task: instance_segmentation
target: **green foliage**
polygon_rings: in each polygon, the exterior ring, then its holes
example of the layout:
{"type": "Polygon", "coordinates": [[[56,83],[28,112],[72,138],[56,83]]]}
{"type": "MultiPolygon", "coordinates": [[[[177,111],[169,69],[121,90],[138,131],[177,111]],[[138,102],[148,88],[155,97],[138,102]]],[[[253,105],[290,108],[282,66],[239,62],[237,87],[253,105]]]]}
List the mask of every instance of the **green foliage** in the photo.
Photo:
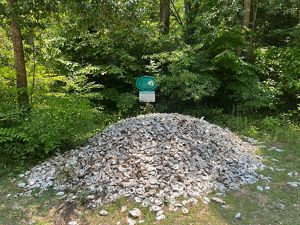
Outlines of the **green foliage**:
{"type": "Polygon", "coordinates": [[[34,107],[28,116],[17,126],[3,128],[0,130],[1,154],[16,159],[21,159],[25,157],[38,158],[44,158],[58,151],[63,151],[74,147],[82,143],[88,137],[96,131],[104,127],[110,121],[104,114],[92,108],[87,100],[83,99],[83,98],[70,95],[66,95],[58,96],[50,95],[41,98],[34,106],[34,107]]]}
{"type": "Polygon", "coordinates": [[[115,88],[107,88],[103,90],[104,101],[105,100],[106,100],[113,103],[114,104],[116,108],[115,109],[119,114],[120,115],[127,115],[134,114],[134,111],[137,107],[138,98],[136,94],[134,93],[119,93],[117,89],[115,88]]]}
{"type": "Polygon", "coordinates": [[[300,94],[300,80],[299,76],[300,72],[300,65],[299,61],[300,55],[300,48],[294,48],[288,47],[277,49],[279,48],[270,47],[270,48],[257,49],[257,64],[259,68],[260,75],[264,80],[264,84],[266,91],[268,91],[270,96],[271,104],[280,109],[287,108],[294,110],[297,110],[297,105],[298,99],[297,99],[300,94]]]}
{"type": "Polygon", "coordinates": [[[215,41],[205,45],[205,43],[199,44],[192,47],[183,45],[182,49],[169,52],[165,52],[148,56],[152,62],[148,67],[156,74],[160,81],[160,99],[164,105],[169,104],[173,105],[177,100],[188,103],[192,102],[196,104],[213,104],[218,107],[222,107],[228,112],[235,110],[239,112],[262,108],[267,106],[269,102],[268,96],[264,91],[263,86],[256,72],[256,66],[244,60],[236,54],[234,49],[239,45],[229,46],[225,44],[231,38],[235,39],[235,33],[228,33],[227,31],[225,36],[221,35],[215,41]]]}
{"type": "Polygon", "coordinates": [[[291,31],[299,22],[299,0],[275,0],[273,1],[262,1],[258,3],[258,11],[265,12],[258,16],[256,23],[257,34],[255,38],[255,41],[264,46],[274,46],[279,47],[286,46],[290,42],[291,38],[291,31]]]}
{"type": "Polygon", "coordinates": [[[176,102],[177,101],[188,101],[190,100],[196,102],[200,102],[204,97],[213,95],[218,86],[218,82],[212,77],[206,74],[196,74],[186,70],[182,70],[168,76],[163,76],[160,83],[161,87],[160,90],[162,94],[162,97],[164,97],[170,101],[176,102]]]}
{"type": "Polygon", "coordinates": [[[270,142],[281,142],[300,143],[300,124],[284,118],[283,116],[276,116],[278,117],[272,116],[263,117],[245,116],[236,116],[223,114],[213,118],[215,119],[211,120],[223,126],[229,127],[232,130],[242,134],[256,138],[262,140],[270,142]]]}
{"type": "MultiPolygon", "coordinates": [[[[243,29],[240,24],[242,13],[242,4],[238,1],[215,0],[206,2],[196,2],[191,5],[190,13],[186,19],[192,23],[179,25],[171,18],[171,34],[162,36],[158,35],[159,31],[159,13],[158,2],[145,0],[146,1],[119,1],[117,5],[111,2],[89,2],[67,1],[58,6],[53,3],[52,8],[58,7],[58,13],[55,20],[48,20],[49,26],[45,30],[47,34],[44,40],[39,39],[43,44],[45,53],[42,57],[47,68],[51,67],[54,74],[59,74],[68,79],[65,88],[67,92],[84,94],[96,105],[110,111],[117,111],[121,115],[128,115],[128,112],[138,111],[134,81],[140,75],[150,73],[155,74],[159,80],[158,102],[160,110],[166,110],[179,100],[182,107],[202,104],[225,109],[224,112],[247,112],[255,110],[273,110],[282,111],[291,107],[295,109],[296,103],[298,82],[296,76],[300,72],[295,69],[288,83],[274,80],[264,67],[263,62],[268,61],[272,65],[274,56],[278,55],[277,61],[282,61],[286,58],[293,59],[279,63],[286,68],[298,68],[296,60],[299,54],[291,44],[297,42],[297,30],[294,22],[297,5],[295,1],[289,1],[293,7],[289,8],[282,0],[276,0],[278,6],[271,6],[269,2],[258,4],[259,16],[255,24],[251,24],[250,29],[243,29]],[[261,31],[266,38],[268,29],[274,31],[273,37],[281,32],[289,47],[285,50],[273,48],[281,53],[259,54],[261,49],[271,49],[271,47],[256,47],[261,43],[272,43],[271,39],[267,42],[261,39],[261,31]],[[285,20],[291,27],[285,27],[277,21],[279,10],[284,10],[285,20]],[[189,45],[185,44],[186,38],[181,32],[190,32],[189,45]],[[294,95],[289,104],[283,104],[294,95]],[[267,21],[264,25],[261,18],[267,21]],[[266,11],[264,15],[260,10],[266,11]],[[240,48],[241,54],[237,54],[240,48]]],[[[285,72],[281,77],[282,67],[270,66],[274,68],[273,72],[276,76],[284,78],[290,76],[285,72]]],[[[179,9],[179,15],[183,16],[182,5],[181,1],[175,4],[179,9]]]]}
{"type": "MultiPolygon", "coordinates": [[[[55,38],[49,38],[46,43],[46,47],[52,54],[48,55],[48,61],[56,73],[62,73],[73,81],[74,87],[67,91],[77,91],[76,81],[80,80],[81,84],[88,83],[93,86],[87,91],[90,95],[93,93],[104,93],[93,101],[97,105],[104,105],[107,110],[120,110],[120,114],[129,112],[137,102],[137,98],[133,96],[134,84],[135,78],[144,72],[142,56],[150,46],[151,42],[149,42],[147,35],[149,31],[141,27],[142,21],[136,21],[136,18],[130,18],[127,13],[134,14],[138,3],[119,3],[127,6],[119,12],[110,18],[109,13],[115,13],[115,9],[119,11],[114,5],[98,4],[90,3],[97,9],[104,14],[99,13],[99,20],[95,20],[94,15],[89,13],[83,17],[74,17],[72,13],[78,9],[76,4],[63,8],[64,12],[63,24],[53,22],[55,38]],[[132,7],[129,13],[129,5],[132,7]],[[129,27],[132,32],[128,32],[129,27]],[[86,79],[86,83],[81,81],[86,79]],[[75,23],[76,26],[70,25],[75,23]]],[[[87,4],[83,4],[83,10],[95,10],[87,4]]],[[[144,7],[143,2],[140,7],[144,7]]],[[[80,87],[86,88],[86,85],[80,87]]]]}
{"type": "Polygon", "coordinates": [[[16,94],[17,92],[16,88],[14,87],[15,77],[13,69],[7,66],[2,66],[4,67],[0,67],[0,75],[1,73],[0,80],[0,125],[8,121],[12,121],[17,118],[19,117],[20,112],[18,107],[17,106],[16,94]]]}
{"type": "Polygon", "coordinates": [[[258,109],[267,105],[269,101],[267,95],[263,92],[262,85],[256,73],[256,67],[253,65],[243,60],[239,57],[231,50],[225,50],[219,54],[214,57],[213,62],[219,74],[222,85],[218,94],[220,96],[228,103],[229,102],[235,107],[231,109],[235,109],[241,112],[253,109],[258,109]]]}
{"type": "Polygon", "coordinates": [[[263,126],[265,130],[265,131],[269,133],[272,133],[270,132],[274,131],[274,127],[278,128],[279,126],[280,128],[281,123],[281,119],[274,117],[270,116],[265,118],[261,121],[262,128],[263,126]]]}
{"type": "Polygon", "coordinates": [[[183,104],[188,102],[201,103],[206,96],[213,96],[219,85],[218,81],[214,75],[207,68],[203,68],[202,65],[194,65],[199,60],[205,60],[205,55],[198,56],[196,50],[187,46],[181,50],[177,50],[169,52],[165,52],[158,54],[154,54],[147,57],[151,59],[151,64],[147,67],[150,69],[156,74],[159,81],[159,99],[165,107],[179,103],[183,104]]]}

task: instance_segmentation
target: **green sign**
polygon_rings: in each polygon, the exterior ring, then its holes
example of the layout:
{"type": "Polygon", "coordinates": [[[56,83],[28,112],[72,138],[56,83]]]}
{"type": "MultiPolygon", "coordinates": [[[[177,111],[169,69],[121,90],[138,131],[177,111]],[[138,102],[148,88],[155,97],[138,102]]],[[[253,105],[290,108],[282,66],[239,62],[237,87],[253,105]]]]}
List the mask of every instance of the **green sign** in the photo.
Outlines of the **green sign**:
{"type": "Polygon", "coordinates": [[[143,76],[139,78],[136,81],[136,87],[141,91],[154,91],[157,87],[158,86],[156,80],[154,76],[143,76]]]}

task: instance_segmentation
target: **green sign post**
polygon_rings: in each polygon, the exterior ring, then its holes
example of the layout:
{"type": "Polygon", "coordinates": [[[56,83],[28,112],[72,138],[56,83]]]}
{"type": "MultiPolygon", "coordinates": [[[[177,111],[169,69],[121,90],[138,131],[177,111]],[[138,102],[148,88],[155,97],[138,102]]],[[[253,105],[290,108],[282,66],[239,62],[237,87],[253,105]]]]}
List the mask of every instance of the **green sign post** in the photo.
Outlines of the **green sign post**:
{"type": "Polygon", "coordinates": [[[154,76],[142,76],[136,80],[136,87],[138,88],[139,92],[139,101],[148,103],[151,102],[155,102],[155,91],[158,85],[156,80],[154,76]]]}
{"type": "Polygon", "coordinates": [[[136,81],[136,87],[141,91],[154,91],[157,87],[158,86],[156,80],[154,76],[143,76],[139,78],[136,81]]]}

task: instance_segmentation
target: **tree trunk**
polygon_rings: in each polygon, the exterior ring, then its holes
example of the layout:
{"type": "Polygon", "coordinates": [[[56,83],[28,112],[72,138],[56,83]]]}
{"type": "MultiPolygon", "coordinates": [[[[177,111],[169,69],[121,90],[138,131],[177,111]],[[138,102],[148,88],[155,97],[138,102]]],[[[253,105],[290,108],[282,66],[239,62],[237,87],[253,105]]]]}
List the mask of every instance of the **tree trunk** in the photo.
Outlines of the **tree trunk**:
{"type": "Polygon", "coordinates": [[[186,20],[188,15],[189,14],[190,6],[190,1],[188,0],[184,0],[184,13],[186,20]]]}
{"type": "MultiPolygon", "coordinates": [[[[18,91],[18,101],[21,108],[25,110],[29,108],[29,99],[27,91],[27,80],[25,63],[24,54],[21,31],[18,21],[18,15],[13,8],[11,16],[11,25],[12,37],[14,53],[14,57],[16,73],[16,83],[18,91]]],[[[8,2],[12,8],[14,7],[17,1],[18,0],[8,0],[8,2]]]]}
{"type": "MultiPolygon", "coordinates": [[[[243,28],[249,28],[250,18],[251,1],[252,0],[244,0],[243,3],[243,11],[242,24],[243,28]]],[[[241,54],[242,50],[240,46],[236,48],[236,53],[239,57],[241,54]]]]}
{"type": "Polygon", "coordinates": [[[184,6],[185,24],[186,25],[185,32],[185,37],[186,43],[191,44],[193,43],[194,39],[193,35],[194,35],[196,28],[194,22],[196,18],[198,12],[199,6],[199,2],[195,1],[194,3],[192,0],[184,0],[184,6]]]}
{"type": "Polygon", "coordinates": [[[243,27],[247,28],[249,27],[250,17],[250,16],[251,0],[244,0],[244,7],[243,14],[242,23],[243,27]]]}
{"type": "Polygon", "coordinates": [[[192,24],[190,12],[191,10],[191,4],[190,0],[184,0],[184,9],[185,23],[186,27],[185,30],[185,39],[187,43],[190,43],[191,41],[192,32],[191,28],[192,24]]]}
{"type": "Polygon", "coordinates": [[[253,12],[253,16],[252,29],[254,32],[256,29],[256,25],[257,11],[257,0],[254,0],[253,3],[253,10],[252,8],[253,12]]]}
{"type": "Polygon", "coordinates": [[[300,7],[299,5],[298,11],[298,15],[299,21],[298,22],[300,25],[300,7]]]}
{"type": "Polygon", "coordinates": [[[160,0],[160,20],[162,27],[162,34],[169,34],[170,24],[170,0],[160,0]]]}

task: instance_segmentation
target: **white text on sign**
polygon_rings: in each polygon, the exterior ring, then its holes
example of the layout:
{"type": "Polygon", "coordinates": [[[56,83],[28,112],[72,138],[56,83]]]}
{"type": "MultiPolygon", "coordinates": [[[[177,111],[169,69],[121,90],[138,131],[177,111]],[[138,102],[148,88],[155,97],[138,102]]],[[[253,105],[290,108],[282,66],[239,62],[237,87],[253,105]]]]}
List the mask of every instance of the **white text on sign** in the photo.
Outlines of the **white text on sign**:
{"type": "Polygon", "coordinates": [[[155,102],[155,91],[139,91],[139,102],[155,102]]]}

